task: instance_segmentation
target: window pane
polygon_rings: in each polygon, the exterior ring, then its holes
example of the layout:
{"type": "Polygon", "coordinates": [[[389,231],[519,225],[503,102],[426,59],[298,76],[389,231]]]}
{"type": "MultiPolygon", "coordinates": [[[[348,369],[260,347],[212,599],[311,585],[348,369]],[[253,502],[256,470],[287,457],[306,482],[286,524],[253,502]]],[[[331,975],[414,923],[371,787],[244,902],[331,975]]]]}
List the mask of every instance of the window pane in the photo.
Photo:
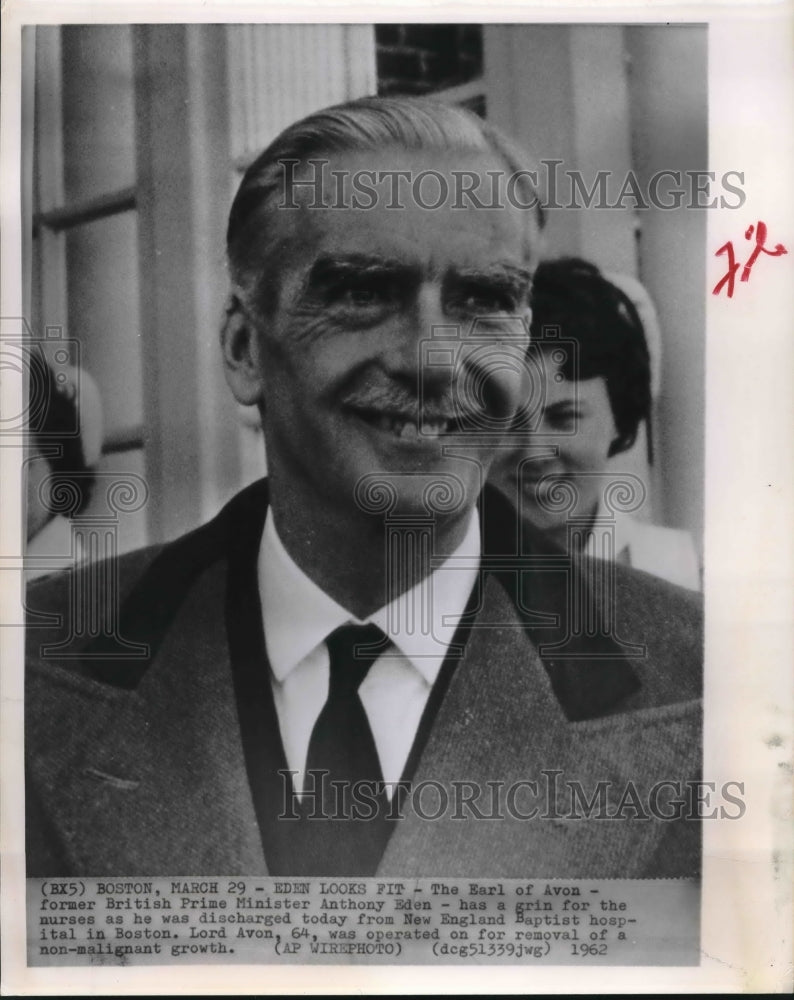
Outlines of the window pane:
{"type": "Polygon", "coordinates": [[[69,230],[66,236],[67,276],[69,310],[69,336],[80,342],[82,364],[96,381],[102,398],[105,437],[143,422],[137,244],[137,220],[134,212],[127,212],[69,230]]]}
{"type": "Polygon", "coordinates": [[[132,25],[103,25],[99,26],[65,26],[62,30],[64,185],[66,205],[133,185],[135,180],[132,25]]]}
{"type": "Polygon", "coordinates": [[[377,24],[375,28],[378,86],[380,96],[427,94],[478,79],[483,72],[482,26],[477,24],[377,24]]]}

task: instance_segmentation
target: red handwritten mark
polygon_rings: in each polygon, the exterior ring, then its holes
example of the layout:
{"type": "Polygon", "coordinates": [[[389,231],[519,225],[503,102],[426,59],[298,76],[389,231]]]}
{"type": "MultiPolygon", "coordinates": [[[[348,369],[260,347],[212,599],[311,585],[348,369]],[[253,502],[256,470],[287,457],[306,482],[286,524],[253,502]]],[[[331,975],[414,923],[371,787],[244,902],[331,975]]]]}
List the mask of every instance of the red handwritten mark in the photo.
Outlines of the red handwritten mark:
{"type": "Polygon", "coordinates": [[[726,284],[728,285],[727,294],[729,298],[733,297],[735,277],[740,265],[735,259],[735,254],[732,240],[728,241],[715,252],[715,256],[720,256],[727,253],[728,257],[728,270],[721,280],[716,284],[711,293],[717,296],[726,284]]]}
{"type": "MultiPolygon", "coordinates": [[[[751,254],[745,263],[741,274],[740,281],[745,282],[749,280],[752,269],[761,254],[776,257],[787,254],[787,250],[782,244],[778,243],[773,250],[766,249],[767,227],[765,223],[759,220],[756,226],[750,225],[745,232],[744,238],[749,241],[755,233],[755,246],[751,254]]],[[[715,286],[711,294],[718,295],[727,284],[727,297],[733,297],[736,273],[742,265],[736,259],[733,241],[728,241],[715,252],[715,256],[721,256],[727,253],[728,265],[726,273],[715,286]]]]}

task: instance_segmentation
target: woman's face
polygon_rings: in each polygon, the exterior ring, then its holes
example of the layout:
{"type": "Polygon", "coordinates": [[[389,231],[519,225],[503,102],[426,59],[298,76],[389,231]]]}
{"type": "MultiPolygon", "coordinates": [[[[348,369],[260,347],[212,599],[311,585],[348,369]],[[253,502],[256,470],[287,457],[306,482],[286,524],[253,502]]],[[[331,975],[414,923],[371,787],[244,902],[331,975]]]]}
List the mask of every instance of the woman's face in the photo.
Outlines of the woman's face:
{"type": "Polygon", "coordinates": [[[569,516],[586,517],[594,514],[604,487],[603,474],[606,470],[611,445],[617,434],[605,378],[597,377],[575,382],[566,379],[558,366],[553,366],[546,354],[541,375],[541,404],[533,420],[532,433],[522,432],[522,445],[504,451],[494,464],[490,479],[521,511],[534,525],[543,531],[565,533],[569,516]],[[558,498],[566,487],[577,497],[572,510],[567,503],[553,503],[556,485],[558,498]]]}

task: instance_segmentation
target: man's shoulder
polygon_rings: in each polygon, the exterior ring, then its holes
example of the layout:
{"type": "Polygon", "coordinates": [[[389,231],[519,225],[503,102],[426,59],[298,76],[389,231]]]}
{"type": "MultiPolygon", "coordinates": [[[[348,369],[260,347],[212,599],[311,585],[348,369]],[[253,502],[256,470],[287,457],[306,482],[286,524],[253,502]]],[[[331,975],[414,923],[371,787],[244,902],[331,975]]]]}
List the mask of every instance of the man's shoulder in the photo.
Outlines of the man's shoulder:
{"type": "Polygon", "coordinates": [[[69,599],[70,594],[85,587],[91,579],[107,581],[111,572],[113,581],[125,589],[148,569],[156,558],[167,546],[163,544],[142,547],[120,555],[111,555],[99,560],[85,561],[67,569],[39,577],[29,582],[26,588],[26,608],[28,615],[28,628],[37,628],[39,615],[58,612],[69,599]]]}
{"type": "MultiPolygon", "coordinates": [[[[33,581],[28,585],[26,595],[25,674],[25,738],[28,751],[37,754],[52,752],[57,756],[65,720],[74,727],[94,718],[114,692],[114,685],[97,684],[91,678],[85,657],[98,637],[117,637],[122,633],[118,625],[118,610],[161,552],[164,546],[150,546],[121,555],[81,565],[33,581]]],[[[118,659],[120,677],[128,660],[118,659]]]]}
{"type": "Polygon", "coordinates": [[[704,654],[703,601],[701,594],[635,568],[615,566],[611,619],[619,640],[636,648],[636,654],[631,662],[642,682],[643,693],[638,702],[648,705],[676,703],[701,698],[704,654]]]}
{"type": "Polygon", "coordinates": [[[621,614],[620,607],[642,622],[649,631],[663,631],[668,634],[674,630],[684,635],[691,635],[699,640],[703,621],[703,599],[700,593],[635,567],[614,564],[614,577],[615,585],[614,598],[616,613],[621,614]]]}
{"type": "Polygon", "coordinates": [[[194,583],[204,572],[224,562],[231,539],[245,524],[261,517],[261,505],[267,497],[261,480],[234,496],[212,520],[164,544],[154,545],[84,564],[31,582],[26,591],[26,640],[28,669],[34,674],[38,666],[49,670],[55,664],[73,673],[80,669],[80,662],[86,652],[97,660],[116,634],[141,633],[145,642],[154,634],[166,628],[194,583]]]}
{"type": "Polygon", "coordinates": [[[266,481],[261,480],[238,493],[210,520],[168,542],[141,547],[125,553],[87,562],[32,580],[27,587],[28,627],[36,627],[38,614],[59,610],[72,592],[82,591],[92,582],[103,585],[118,587],[118,596],[123,597],[133,584],[151,569],[179,567],[197,563],[207,563],[221,554],[230,527],[254,508],[254,504],[266,500],[266,481]]]}

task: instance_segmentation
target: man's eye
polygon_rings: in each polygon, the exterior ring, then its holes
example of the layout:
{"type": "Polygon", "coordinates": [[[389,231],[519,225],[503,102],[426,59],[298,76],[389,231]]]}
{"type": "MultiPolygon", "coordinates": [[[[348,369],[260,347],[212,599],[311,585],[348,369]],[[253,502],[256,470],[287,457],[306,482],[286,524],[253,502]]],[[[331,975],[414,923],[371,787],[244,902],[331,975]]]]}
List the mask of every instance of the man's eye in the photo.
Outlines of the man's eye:
{"type": "Polygon", "coordinates": [[[503,291],[481,289],[483,290],[474,290],[463,291],[458,295],[453,297],[451,304],[454,309],[473,316],[485,316],[503,313],[511,313],[516,310],[517,304],[513,296],[503,291]]]}
{"type": "Polygon", "coordinates": [[[341,298],[344,303],[359,308],[365,308],[380,304],[382,301],[382,296],[376,289],[360,287],[355,287],[346,289],[341,298]]]}
{"type": "Polygon", "coordinates": [[[471,295],[466,298],[465,303],[466,307],[471,311],[481,312],[485,314],[501,312],[507,310],[504,298],[499,296],[479,295],[471,295]]]}
{"type": "Polygon", "coordinates": [[[330,296],[331,304],[337,305],[350,310],[368,310],[383,307],[390,299],[390,290],[387,283],[370,281],[366,282],[354,282],[344,282],[331,291],[330,296]]]}

